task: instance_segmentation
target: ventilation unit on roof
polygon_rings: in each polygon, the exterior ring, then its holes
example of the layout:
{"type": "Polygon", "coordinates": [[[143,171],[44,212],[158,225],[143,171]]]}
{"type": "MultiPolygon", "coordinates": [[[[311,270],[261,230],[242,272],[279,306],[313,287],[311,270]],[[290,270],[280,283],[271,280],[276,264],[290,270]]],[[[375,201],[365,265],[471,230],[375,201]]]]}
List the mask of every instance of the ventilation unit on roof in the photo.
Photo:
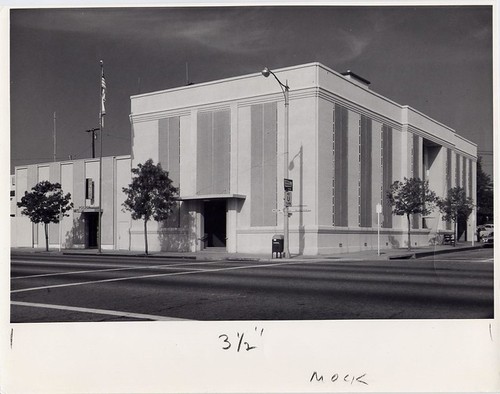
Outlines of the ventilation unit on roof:
{"type": "Polygon", "coordinates": [[[366,88],[369,88],[370,82],[364,78],[356,74],[350,70],[346,70],[348,71],[342,73],[340,74],[344,76],[348,79],[356,83],[357,84],[366,88]]]}

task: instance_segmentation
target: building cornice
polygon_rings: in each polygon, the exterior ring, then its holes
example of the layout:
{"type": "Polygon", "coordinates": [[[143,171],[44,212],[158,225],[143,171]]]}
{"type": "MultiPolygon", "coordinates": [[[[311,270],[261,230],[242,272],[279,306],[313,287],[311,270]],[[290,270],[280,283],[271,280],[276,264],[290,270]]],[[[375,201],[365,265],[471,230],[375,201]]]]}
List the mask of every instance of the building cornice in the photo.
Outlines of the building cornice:
{"type": "Polygon", "coordinates": [[[376,112],[370,110],[364,106],[357,104],[352,101],[320,87],[318,90],[318,97],[326,100],[332,103],[342,105],[353,112],[360,114],[365,115],[378,122],[384,124],[393,128],[400,131],[402,130],[402,124],[395,120],[384,116],[376,112]]]}
{"type": "MultiPolygon", "coordinates": [[[[415,135],[417,135],[428,140],[436,143],[442,146],[450,149],[456,152],[458,152],[462,155],[467,157],[477,162],[477,157],[470,153],[463,150],[456,146],[453,142],[445,140],[427,132],[413,125],[409,124],[405,124],[407,127],[407,131],[415,135]]],[[[459,138],[469,143],[474,144],[455,133],[453,133],[455,138],[459,138]]]]}

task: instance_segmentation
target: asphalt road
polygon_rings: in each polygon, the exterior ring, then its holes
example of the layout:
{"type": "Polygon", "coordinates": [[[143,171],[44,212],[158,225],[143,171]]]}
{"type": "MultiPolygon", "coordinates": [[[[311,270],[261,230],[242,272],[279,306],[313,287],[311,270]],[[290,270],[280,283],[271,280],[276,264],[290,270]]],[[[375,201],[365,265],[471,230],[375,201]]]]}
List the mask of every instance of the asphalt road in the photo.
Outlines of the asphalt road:
{"type": "Polygon", "coordinates": [[[278,261],[212,261],[101,256],[61,256],[38,253],[19,255],[13,254],[11,268],[11,322],[40,322],[164,320],[286,320],[349,319],[472,319],[493,317],[493,249],[482,249],[411,260],[371,261],[349,261],[341,259],[278,261]]]}

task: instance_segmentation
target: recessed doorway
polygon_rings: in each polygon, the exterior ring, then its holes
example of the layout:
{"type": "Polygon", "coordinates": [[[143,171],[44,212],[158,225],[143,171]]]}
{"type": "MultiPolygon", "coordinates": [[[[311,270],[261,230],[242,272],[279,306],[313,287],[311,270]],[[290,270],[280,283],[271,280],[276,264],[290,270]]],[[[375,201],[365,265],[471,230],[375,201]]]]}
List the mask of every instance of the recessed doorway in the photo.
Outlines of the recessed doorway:
{"type": "Polygon", "coordinates": [[[206,242],[206,247],[226,247],[226,200],[213,200],[204,202],[204,230],[206,242]]]}
{"type": "Polygon", "coordinates": [[[98,220],[99,220],[97,212],[85,212],[86,232],[86,248],[98,248],[98,220]]]}

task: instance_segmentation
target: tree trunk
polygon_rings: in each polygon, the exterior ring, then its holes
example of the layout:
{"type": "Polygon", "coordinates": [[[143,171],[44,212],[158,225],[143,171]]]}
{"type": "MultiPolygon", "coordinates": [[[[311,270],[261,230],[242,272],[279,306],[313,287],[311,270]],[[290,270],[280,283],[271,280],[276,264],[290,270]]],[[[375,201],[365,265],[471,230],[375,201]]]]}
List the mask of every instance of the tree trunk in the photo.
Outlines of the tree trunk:
{"type": "Polygon", "coordinates": [[[453,246],[456,246],[458,233],[458,221],[457,218],[454,222],[454,239],[453,246]]]}
{"type": "Polygon", "coordinates": [[[408,231],[408,250],[411,250],[411,246],[410,231],[411,231],[410,228],[411,228],[410,221],[410,216],[411,215],[407,214],[408,231]]]}
{"type": "Polygon", "coordinates": [[[49,251],[48,234],[48,224],[46,223],[44,223],[45,237],[46,245],[46,249],[47,253],[49,251]]]}
{"type": "Polygon", "coordinates": [[[144,229],[145,245],[145,254],[148,255],[148,247],[147,230],[147,220],[144,220],[144,229]]]}

